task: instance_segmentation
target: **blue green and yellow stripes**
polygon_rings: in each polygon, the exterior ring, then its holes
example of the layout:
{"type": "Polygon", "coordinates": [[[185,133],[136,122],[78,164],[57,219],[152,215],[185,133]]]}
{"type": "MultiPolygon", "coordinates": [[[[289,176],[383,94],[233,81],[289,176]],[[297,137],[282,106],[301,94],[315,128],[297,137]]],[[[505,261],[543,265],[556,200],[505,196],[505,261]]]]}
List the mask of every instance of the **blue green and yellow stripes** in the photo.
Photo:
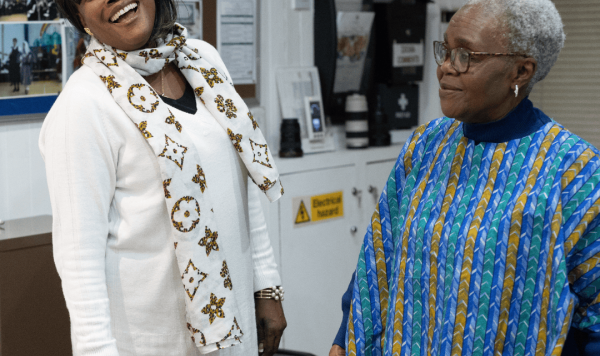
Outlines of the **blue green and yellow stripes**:
{"type": "Polygon", "coordinates": [[[488,179],[482,195],[479,199],[475,214],[467,233],[467,239],[463,250],[465,250],[459,285],[456,316],[456,320],[453,334],[452,347],[452,355],[458,355],[462,354],[463,344],[469,301],[469,290],[471,279],[476,240],[479,230],[492,195],[498,173],[507,144],[501,143],[496,148],[491,163],[488,179]]]}
{"type": "Polygon", "coordinates": [[[357,267],[351,312],[347,332],[347,354],[352,355],[382,355],[441,356],[560,355],[570,325],[600,332],[600,160],[598,151],[554,122],[547,124],[531,135],[504,143],[477,143],[462,136],[462,124],[443,117],[421,127],[411,135],[390,175],[368,229],[357,267]]]}
{"type": "MultiPolygon", "coordinates": [[[[435,223],[431,239],[430,265],[429,298],[428,302],[429,306],[429,318],[427,340],[432,340],[434,336],[434,332],[438,324],[435,317],[436,305],[438,278],[438,260],[441,236],[444,223],[452,201],[457,191],[457,187],[463,159],[467,142],[466,138],[462,137],[458,144],[452,163],[439,217],[435,223]]],[[[427,356],[431,356],[432,352],[431,348],[427,348],[427,356]]]]}

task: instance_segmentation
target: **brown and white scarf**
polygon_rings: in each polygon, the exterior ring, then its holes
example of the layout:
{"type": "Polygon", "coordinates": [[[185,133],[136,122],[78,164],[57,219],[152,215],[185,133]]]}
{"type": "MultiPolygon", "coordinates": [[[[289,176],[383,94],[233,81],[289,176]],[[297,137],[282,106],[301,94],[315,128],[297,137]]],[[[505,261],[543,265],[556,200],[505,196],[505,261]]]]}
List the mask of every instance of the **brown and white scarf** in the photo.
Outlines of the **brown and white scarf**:
{"type": "Polygon", "coordinates": [[[186,43],[187,30],[176,23],[173,33],[156,47],[127,52],[123,52],[101,43],[93,38],[83,60],[102,80],[114,99],[137,127],[154,151],[160,167],[167,209],[172,224],[171,235],[183,284],[182,291],[185,295],[187,326],[196,345],[202,354],[240,343],[243,332],[236,318],[239,314],[231,280],[214,215],[214,210],[207,191],[211,185],[207,182],[200,157],[185,129],[143,77],[159,72],[165,65],[174,62],[211,114],[227,133],[253,180],[272,202],[277,200],[283,193],[277,170],[271,158],[265,139],[252,115],[228,78],[202,57],[202,52],[186,43]]]}

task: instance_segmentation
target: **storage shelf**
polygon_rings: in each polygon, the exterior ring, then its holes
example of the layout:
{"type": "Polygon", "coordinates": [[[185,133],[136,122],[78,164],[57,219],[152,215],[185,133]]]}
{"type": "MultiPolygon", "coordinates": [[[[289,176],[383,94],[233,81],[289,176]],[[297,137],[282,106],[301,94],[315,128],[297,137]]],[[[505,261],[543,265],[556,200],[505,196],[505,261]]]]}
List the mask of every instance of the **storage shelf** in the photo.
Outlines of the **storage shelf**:
{"type": "Polygon", "coordinates": [[[328,152],[307,154],[299,158],[283,158],[276,156],[276,163],[280,174],[285,175],[294,173],[325,169],[353,165],[357,166],[384,161],[394,160],[398,157],[403,145],[408,139],[413,131],[413,129],[401,130],[392,130],[391,133],[393,145],[384,147],[371,147],[363,149],[347,149],[345,143],[345,130],[343,126],[334,126],[329,128],[333,133],[336,150],[328,152]]]}
{"type": "Polygon", "coordinates": [[[400,143],[385,147],[375,147],[363,149],[345,149],[329,152],[305,155],[299,158],[285,158],[277,157],[276,161],[277,167],[281,175],[317,170],[346,166],[359,164],[369,162],[385,161],[397,158],[402,146],[400,143]]]}

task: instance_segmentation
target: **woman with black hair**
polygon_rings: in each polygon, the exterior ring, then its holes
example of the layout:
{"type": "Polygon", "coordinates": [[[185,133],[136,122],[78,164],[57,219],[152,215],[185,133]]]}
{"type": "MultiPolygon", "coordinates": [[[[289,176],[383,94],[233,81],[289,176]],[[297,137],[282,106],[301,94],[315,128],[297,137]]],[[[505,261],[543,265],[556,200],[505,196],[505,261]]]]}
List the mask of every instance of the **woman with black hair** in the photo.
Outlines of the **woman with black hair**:
{"type": "Polygon", "coordinates": [[[44,156],[53,211],[53,242],[55,259],[71,320],[74,355],[129,355],[184,356],[204,354],[219,355],[274,355],[286,324],[281,304],[282,290],[256,186],[273,202],[284,193],[277,171],[259,126],[238,94],[217,51],[205,42],[186,38],[187,30],[175,22],[176,12],[173,0],[58,0],[58,4],[75,27],[93,36],[80,68],[71,77],[43,124],[39,147],[44,156]]]}
{"type": "Polygon", "coordinates": [[[16,37],[13,40],[13,46],[9,55],[8,69],[9,73],[9,79],[14,88],[12,92],[16,92],[20,91],[20,84],[19,86],[21,80],[20,75],[20,60],[21,54],[18,47],[16,37]]]}

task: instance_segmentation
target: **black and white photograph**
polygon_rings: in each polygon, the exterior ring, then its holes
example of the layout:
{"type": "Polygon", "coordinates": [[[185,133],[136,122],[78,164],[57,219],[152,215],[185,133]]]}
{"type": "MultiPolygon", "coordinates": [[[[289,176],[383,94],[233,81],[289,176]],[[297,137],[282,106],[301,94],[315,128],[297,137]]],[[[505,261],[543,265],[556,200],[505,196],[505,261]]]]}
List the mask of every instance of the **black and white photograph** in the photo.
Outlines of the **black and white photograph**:
{"type": "Polygon", "coordinates": [[[17,22],[26,21],[51,21],[59,19],[60,15],[59,9],[54,0],[0,0],[0,21],[13,21],[17,22]]]}

